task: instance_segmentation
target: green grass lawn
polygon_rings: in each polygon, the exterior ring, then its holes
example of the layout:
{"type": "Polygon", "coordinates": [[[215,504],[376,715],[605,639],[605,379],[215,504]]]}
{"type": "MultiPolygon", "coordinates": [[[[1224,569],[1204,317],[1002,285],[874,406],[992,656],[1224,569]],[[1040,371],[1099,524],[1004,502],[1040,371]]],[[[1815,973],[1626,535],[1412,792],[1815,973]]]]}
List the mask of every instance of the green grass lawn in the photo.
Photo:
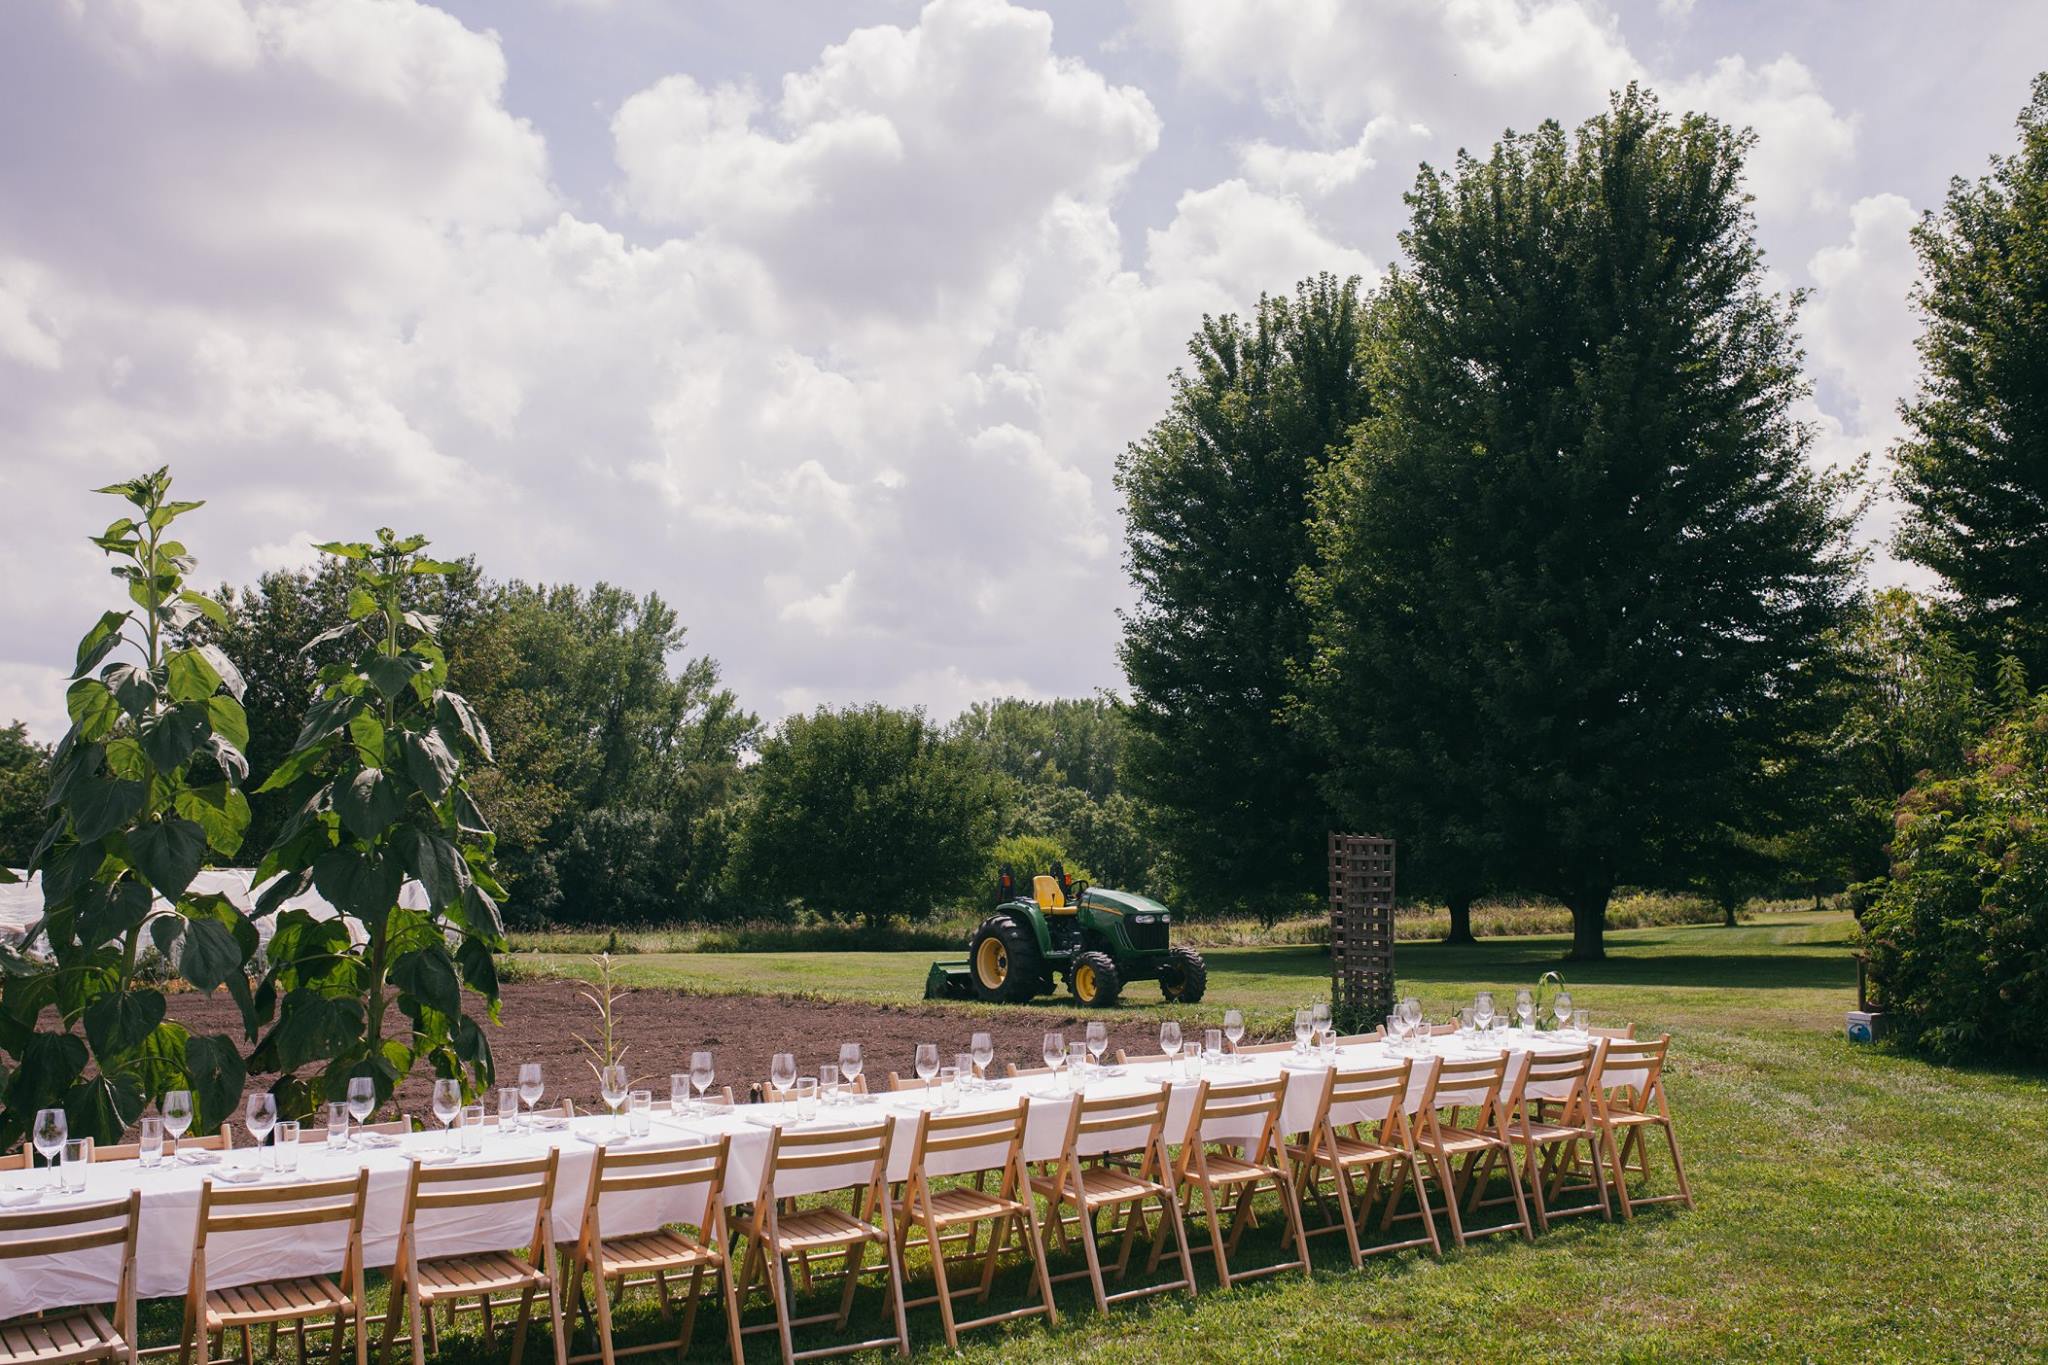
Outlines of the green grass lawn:
{"type": "MultiPolygon", "coordinates": [[[[1337,1239],[1318,1239],[1318,1272],[1216,1292],[1150,1301],[1095,1315],[1080,1284],[1062,1286],[1062,1326],[1014,1325],[970,1338],[969,1358],[1001,1361],[1425,1359],[1450,1361],[1715,1360],[1919,1361],[2048,1359],[2048,1087],[2039,1075],[1941,1068],[1847,1043],[1840,1027],[1855,984],[1846,916],[1783,913],[1740,928],[1686,927],[1612,933],[1609,961],[1566,971],[1574,994],[1600,1018],[1673,1035],[1670,1089],[1699,1209],[1647,1211],[1630,1225],[1571,1219],[1532,1245],[1497,1239],[1442,1260],[1405,1252],[1350,1271],[1337,1239]]],[[[794,991],[876,1002],[918,998],[926,954],[712,955],[689,953],[627,957],[630,982],[723,991],[794,991]]],[[[1401,946],[1399,975],[1439,1016],[1481,986],[1511,990],[1559,963],[1563,939],[1488,939],[1475,947],[1401,946]]],[[[1217,949],[1204,1014],[1237,1004],[1276,1029],[1289,1010],[1327,993],[1326,959],[1312,949],[1217,949]]],[[[944,1350],[935,1314],[926,1309],[911,1322],[920,1352],[944,1350]]],[[[489,1358],[473,1335],[443,1340],[449,1361],[489,1358]]],[[[692,1358],[726,1359],[713,1313],[692,1358]]],[[[626,1314],[632,1339],[650,1339],[660,1324],[644,1306],[626,1314]]],[[[871,1324],[882,1309],[879,1293],[865,1293],[857,1311],[871,1324]]],[[[772,1338],[755,1337],[750,1358],[774,1359],[772,1338]]],[[[1020,1294],[1025,1278],[1012,1270],[1004,1292],[1020,1294]]]]}

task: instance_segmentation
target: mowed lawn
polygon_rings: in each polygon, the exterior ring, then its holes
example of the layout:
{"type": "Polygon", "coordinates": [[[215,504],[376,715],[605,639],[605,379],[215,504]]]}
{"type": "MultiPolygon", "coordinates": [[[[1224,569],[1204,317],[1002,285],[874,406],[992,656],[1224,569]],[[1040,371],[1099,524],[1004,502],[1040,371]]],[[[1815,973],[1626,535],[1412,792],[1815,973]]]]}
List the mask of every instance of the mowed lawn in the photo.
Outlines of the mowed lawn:
{"type": "MultiPolygon", "coordinates": [[[[1672,1034],[1670,1087],[1699,1210],[1649,1210],[1630,1225],[1571,1219],[1532,1245],[1497,1238],[1441,1261],[1407,1252],[1350,1271],[1337,1240],[1318,1239],[1318,1273],[1094,1313],[1077,1285],[1063,1286],[1061,1328],[1028,1325],[978,1334],[966,1346],[970,1358],[1016,1360],[1440,1359],[1445,1360],[2016,1360],[2048,1357],[2048,1087],[2040,1075],[1942,1068],[1847,1043],[1840,1025],[1855,992],[1846,915],[1776,914],[1740,928],[1686,927],[1611,933],[1608,962],[1562,968],[1575,995],[1602,1022],[1635,1022],[1641,1035],[1672,1034]]],[[[794,992],[881,1003],[917,1001],[929,954],[664,954],[623,958],[627,983],[711,991],[794,992]]],[[[1440,1018],[1481,987],[1510,992],[1561,962],[1562,938],[1489,939],[1472,948],[1402,945],[1395,960],[1403,984],[1440,1018]]],[[[1311,948],[1212,951],[1209,999],[1179,1017],[1213,1016],[1236,1004],[1261,1031],[1279,1032],[1292,1008],[1327,996],[1327,959],[1311,948]]],[[[520,954],[520,967],[580,972],[579,960],[520,954]]],[[[912,1319],[920,1349],[944,1348],[929,1311],[912,1319]]],[[[1123,1007],[1124,1014],[1162,1012],[1140,986],[1123,1007]]],[[[693,1354],[723,1358],[715,1324],[693,1354]]],[[[862,1314],[881,1311],[879,1296],[864,1296],[862,1314]]]]}

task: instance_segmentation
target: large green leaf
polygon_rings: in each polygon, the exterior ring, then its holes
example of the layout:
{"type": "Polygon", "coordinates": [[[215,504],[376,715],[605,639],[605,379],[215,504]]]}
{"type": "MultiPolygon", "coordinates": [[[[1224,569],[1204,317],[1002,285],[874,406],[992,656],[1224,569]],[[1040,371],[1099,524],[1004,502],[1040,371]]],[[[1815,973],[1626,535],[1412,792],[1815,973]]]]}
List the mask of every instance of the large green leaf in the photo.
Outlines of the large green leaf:
{"type": "Polygon", "coordinates": [[[147,797],[147,786],[141,781],[96,778],[74,785],[67,807],[74,837],[82,843],[95,841],[121,827],[141,811],[147,797]]]}
{"type": "Polygon", "coordinates": [[[220,734],[214,734],[208,738],[207,746],[221,770],[228,775],[229,779],[238,785],[246,780],[249,769],[249,763],[242,748],[234,744],[220,734]]]}
{"type": "Polygon", "coordinates": [[[195,1117],[195,1127],[202,1132],[214,1131],[239,1109],[247,1074],[239,1050],[231,1039],[222,1035],[192,1036],[186,1044],[189,1073],[198,1113],[195,1117]]]}
{"type": "Polygon", "coordinates": [[[424,662],[409,655],[381,656],[373,660],[365,670],[372,684],[387,701],[393,701],[407,690],[414,674],[424,666],[424,662]]]}
{"type": "Polygon", "coordinates": [[[240,702],[229,696],[217,695],[207,698],[207,713],[209,724],[215,735],[225,739],[238,749],[246,751],[250,741],[250,733],[245,709],[240,702]]]}
{"type": "Polygon", "coordinates": [[[370,768],[382,768],[385,761],[385,728],[373,711],[366,709],[354,715],[347,728],[352,742],[363,765],[370,768]]]}
{"type": "Polygon", "coordinates": [[[346,785],[336,784],[334,806],[345,827],[359,838],[372,840],[380,836],[404,811],[404,798],[392,776],[380,770],[366,768],[356,772],[346,785]]]}
{"type": "Polygon", "coordinates": [[[112,693],[119,706],[130,715],[139,718],[157,701],[157,688],[147,672],[134,664],[118,663],[101,670],[101,680],[112,693]]]}
{"type": "Polygon", "coordinates": [[[76,784],[97,775],[105,757],[104,746],[96,742],[76,742],[78,731],[74,728],[69,731],[53,758],[49,788],[43,802],[44,809],[55,807],[67,800],[76,784]]]}
{"type": "Polygon", "coordinates": [[[333,850],[315,860],[312,871],[315,884],[324,898],[339,909],[364,922],[379,922],[397,901],[404,871],[395,861],[374,852],[344,847],[333,850]]]}
{"type": "Polygon", "coordinates": [[[111,733],[121,714],[119,702],[105,683],[93,678],[82,678],[71,684],[66,693],[67,711],[83,740],[102,740],[111,733]]]}
{"type": "Polygon", "coordinates": [[[465,937],[457,947],[456,958],[464,983],[491,1001],[494,1010],[500,994],[500,984],[493,954],[479,938],[465,937]]]}
{"type": "Polygon", "coordinates": [[[428,730],[423,732],[401,731],[400,743],[405,755],[407,773],[429,800],[438,802],[455,779],[458,769],[458,761],[437,732],[428,730]]]}
{"type": "Polygon", "coordinates": [[[207,644],[199,647],[200,653],[219,676],[228,693],[238,701],[245,697],[247,685],[241,672],[231,659],[217,645],[207,644]]]}
{"type": "Polygon", "coordinates": [[[251,1058],[267,1068],[288,1074],[314,1061],[324,1060],[360,1046],[366,1030],[364,1006],[360,1000],[324,995],[315,991],[302,989],[289,992],[281,1001],[277,1021],[251,1058]]]}
{"type": "Polygon", "coordinates": [[[154,900],[148,887],[125,875],[111,884],[97,883],[83,890],[77,898],[78,917],[76,922],[78,938],[87,945],[98,946],[123,938],[147,919],[154,900]]]}
{"type": "Polygon", "coordinates": [[[444,946],[437,943],[413,952],[403,954],[392,963],[390,978],[402,990],[451,1019],[459,1015],[461,1007],[458,976],[444,946]]]}
{"type": "Polygon", "coordinates": [[[475,751],[488,762],[493,758],[488,732],[472,706],[461,694],[443,690],[435,695],[436,725],[446,735],[461,734],[475,751]]]}
{"type": "Polygon", "coordinates": [[[259,793],[282,789],[317,769],[327,758],[333,747],[332,739],[323,739],[316,743],[298,748],[288,755],[258,788],[259,793]]]}
{"type": "Polygon", "coordinates": [[[10,1085],[10,1109],[24,1109],[31,1114],[38,1108],[52,1107],[71,1085],[87,1068],[90,1059],[85,1039],[68,1032],[36,1032],[21,1050],[18,1067],[10,1085]]]}
{"type": "Polygon", "coordinates": [[[229,625],[229,617],[225,608],[220,602],[209,596],[195,591],[186,590],[179,593],[179,600],[191,606],[215,625],[224,628],[229,625]]]}
{"type": "Polygon", "coordinates": [[[224,984],[230,975],[242,970],[244,959],[242,950],[227,926],[213,918],[194,918],[186,929],[179,959],[179,971],[196,989],[209,993],[224,984]]]}
{"type": "Polygon", "coordinates": [[[46,909],[69,903],[92,879],[107,859],[106,847],[97,840],[66,844],[58,847],[41,863],[43,896],[46,909]]]}
{"type": "Polygon", "coordinates": [[[421,883],[435,909],[444,911],[452,905],[458,905],[469,880],[464,859],[454,845],[437,834],[408,828],[397,832],[392,841],[409,870],[421,883]]]}
{"type": "Polygon", "coordinates": [[[127,847],[130,861],[166,899],[174,901],[181,897],[202,865],[206,850],[206,839],[202,826],[189,819],[169,815],[158,821],[145,822],[127,835],[127,847]]]}
{"type": "Polygon", "coordinates": [[[83,1026],[93,1052],[104,1070],[113,1059],[141,1043],[164,1019],[167,1004],[162,994],[152,989],[113,992],[100,997],[87,1006],[83,1014],[83,1026]]]}
{"type": "Polygon", "coordinates": [[[133,1078],[125,1075],[93,1075],[77,1080],[66,1094],[63,1105],[72,1137],[92,1137],[96,1143],[107,1144],[118,1142],[126,1128],[139,1116],[143,1107],[143,1098],[133,1078]]]}
{"type": "Polygon", "coordinates": [[[221,676],[198,648],[188,648],[171,653],[166,660],[166,687],[173,700],[181,702],[202,701],[214,695],[221,685],[221,676]]]}
{"type": "Polygon", "coordinates": [[[142,726],[139,740],[146,755],[161,773],[170,773],[181,767],[210,735],[210,725],[207,709],[203,702],[186,702],[160,714],[142,726]]]}
{"type": "Polygon", "coordinates": [[[77,652],[73,679],[83,678],[105,658],[121,641],[121,628],[130,619],[131,613],[107,611],[80,642],[77,652]]]}
{"type": "Polygon", "coordinates": [[[239,849],[251,818],[249,803],[240,791],[223,781],[181,789],[175,799],[175,809],[182,815],[198,824],[204,832],[207,844],[217,853],[225,857],[234,855],[239,849]]]}

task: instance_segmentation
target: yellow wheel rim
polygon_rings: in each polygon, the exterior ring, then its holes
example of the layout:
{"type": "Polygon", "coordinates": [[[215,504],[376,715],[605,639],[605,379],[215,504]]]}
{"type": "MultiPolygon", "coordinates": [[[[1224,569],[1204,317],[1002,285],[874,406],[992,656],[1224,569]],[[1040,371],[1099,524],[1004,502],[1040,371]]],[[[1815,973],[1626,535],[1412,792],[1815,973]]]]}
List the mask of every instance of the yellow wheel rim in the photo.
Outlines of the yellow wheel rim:
{"type": "Polygon", "coordinates": [[[1074,983],[1077,998],[1086,1003],[1092,1003],[1096,997],[1097,991],[1096,975],[1092,966],[1084,964],[1075,968],[1074,983]]]}
{"type": "Polygon", "coordinates": [[[993,938],[985,939],[976,953],[976,970],[983,985],[993,989],[1002,986],[1007,978],[1008,969],[1007,954],[1000,940],[993,938]]]}

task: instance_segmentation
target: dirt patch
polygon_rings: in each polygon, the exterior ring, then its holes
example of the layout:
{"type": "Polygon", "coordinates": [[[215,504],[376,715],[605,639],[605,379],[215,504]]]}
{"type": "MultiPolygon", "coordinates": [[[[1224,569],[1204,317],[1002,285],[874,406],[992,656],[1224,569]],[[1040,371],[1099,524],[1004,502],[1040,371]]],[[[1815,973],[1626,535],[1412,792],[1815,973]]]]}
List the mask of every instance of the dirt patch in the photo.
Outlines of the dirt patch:
{"type": "MultiPolygon", "coordinates": [[[[1053,1009],[1016,1008],[982,1016],[944,1007],[890,1006],[642,989],[623,994],[617,1025],[632,1073],[664,1099],[671,1072],[687,1068],[690,1051],[710,1048],[715,1054],[718,1081],[743,1096],[749,1083],[766,1080],[774,1052],[793,1051],[801,1074],[815,1075],[819,1064],[836,1062],[841,1042],[860,1042],[871,1089],[885,1089],[889,1070],[910,1074],[917,1043],[937,1043],[946,1064],[968,1047],[972,1031],[991,1032],[999,1072],[1004,1062],[1039,1066],[1043,1033],[1059,1029],[1078,1042],[1090,1017],[1108,1023],[1111,1053],[1120,1046],[1134,1053],[1157,1051],[1157,1015],[1087,1015],[1053,1009]]],[[[543,1065],[549,1101],[567,1095],[581,1108],[601,1106],[597,1083],[575,1038],[594,1033],[595,1015],[568,981],[518,981],[502,986],[501,1025],[485,1027],[501,1078],[514,1079],[519,1063],[536,1060],[543,1065]]],[[[240,1016],[223,992],[209,998],[186,992],[171,995],[169,1015],[196,1033],[225,1033],[240,1039],[240,1016]]],[[[432,1125],[430,1106],[431,1076],[417,1069],[398,1093],[401,1110],[432,1125]]],[[[251,1077],[251,1089],[267,1087],[271,1077],[251,1077]]]]}

